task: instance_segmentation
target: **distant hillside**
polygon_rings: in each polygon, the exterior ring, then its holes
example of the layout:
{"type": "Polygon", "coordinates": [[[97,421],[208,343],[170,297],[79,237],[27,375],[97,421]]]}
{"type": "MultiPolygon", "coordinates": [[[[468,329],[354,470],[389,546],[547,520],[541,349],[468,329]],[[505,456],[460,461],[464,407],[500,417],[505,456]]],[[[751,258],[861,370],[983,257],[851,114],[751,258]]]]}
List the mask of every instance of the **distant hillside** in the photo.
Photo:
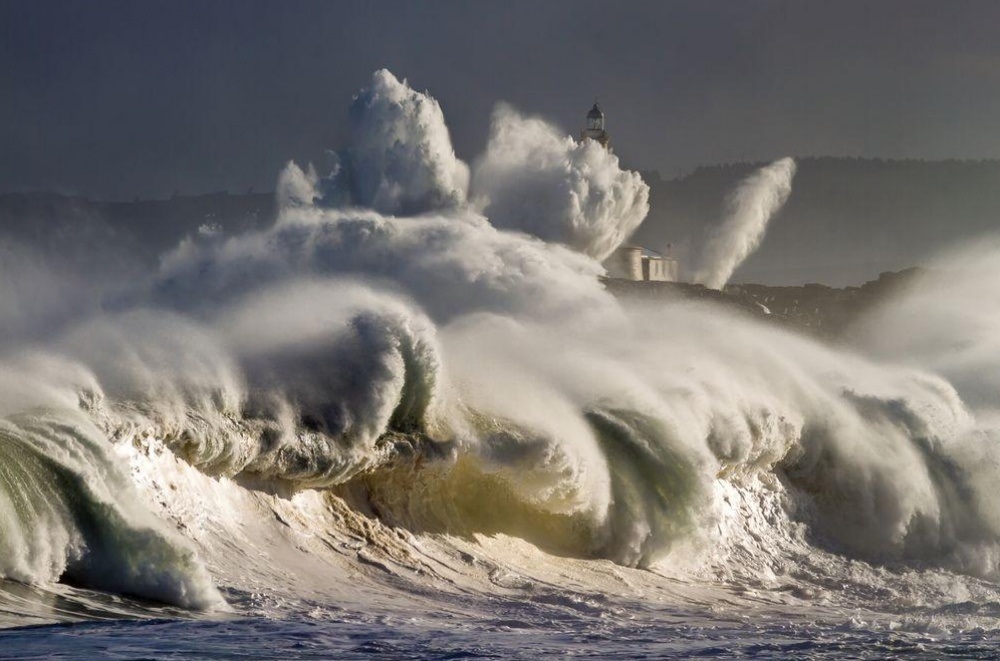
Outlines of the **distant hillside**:
{"type": "Polygon", "coordinates": [[[270,193],[233,195],[221,193],[193,196],[177,196],[163,200],[138,200],[131,202],[106,202],[49,193],[13,193],[0,196],[0,238],[12,239],[22,245],[30,246],[44,253],[57,252],[71,259],[88,255],[106,256],[110,247],[144,263],[154,263],[159,255],[179,242],[185,236],[203,230],[233,231],[266,225],[273,221],[275,210],[274,196],[270,193]]]}
{"type": "MultiPolygon", "coordinates": [[[[801,159],[788,204],[773,221],[761,249],[737,272],[733,282],[754,282],[777,285],[816,282],[837,286],[860,284],[883,272],[921,265],[927,256],[954,242],[1000,229],[1000,161],[953,161],[933,162],[821,158],[801,159]]],[[[104,202],[46,193],[0,194],[0,238],[11,238],[72,261],[93,259],[94,247],[112,248],[115,254],[149,265],[184,236],[215,225],[225,232],[269,225],[275,217],[273,194],[214,194],[132,202],[104,202]]],[[[738,182],[760,164],[741,164],[701,168],[682,178],[666,181],[654,173],[643,173],[651,188],[651,212],[633,240],[658,251],[671,242],[683,268],[691,267],[707,228],[719,221],[724,197],[738,182]]]]}
{"type": "MultiPolygon", "coordinates": [[[[1000,161],[947,161],[935,162],[824,158],[798,159],[799,167],[788,204],[773,220],[761,249],[737,272],[733,282],[756,282],[768,284],[798,284],[816,281],[837,286],[863,283],[881,272],[923,264],[927,256],[956,241],[1000,230],[1000,161]]],[[[635,243],[658,249],[671,242],[683,266],[690,266],[708,227],[718,222],[726,193],[761,163],[704,167],[683,178],[664,182],[654,174],[644,175],[651,188],[651,213],[634,238],[635,243]]]]}

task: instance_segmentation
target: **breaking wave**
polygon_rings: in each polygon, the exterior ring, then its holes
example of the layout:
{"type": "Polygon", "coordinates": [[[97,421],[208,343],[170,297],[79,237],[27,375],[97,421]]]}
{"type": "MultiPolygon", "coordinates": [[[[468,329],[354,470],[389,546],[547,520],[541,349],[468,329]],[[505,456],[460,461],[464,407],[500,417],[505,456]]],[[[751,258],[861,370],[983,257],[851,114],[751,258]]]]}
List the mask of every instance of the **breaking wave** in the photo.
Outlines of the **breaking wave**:
{"type": "MultiPolygon", "coordinates": [[[[486,155],[471,170],[455,156],[438,102],[381,70],[351,106],[352,143],[327,176],[289,163],[279,182],[280,217],[272,228],[240,234],[191,237],[166,256],[152,280],[8,353],[0,396],[0,575],[36,585],[62,580],[196,608],[223,607],[212,576],[231,600],[291,585],[306,592],[323,579],[317,569],[304,580],[280,554],[260,560],[274,544],[273,520],[295,531],[295,549],[322,542],[345,562],[424,567],[411,556],[427,546],[478,539],[495,583],[503,552],[486,538],[505,535],[561,557],[593,559],[733,582],[786,569],[800,590],[821,585],[844,567],[835,562],[791,576],[809,554],[907,569],[936,568],[995,578],[1000,560],[1000,528],[992,488],[998,477],[997,383],[980,377],[1000,316],[983,308],[958,329],[947,321],[956,300],[997,280],[995,253],[977,263],[976,275],[921,287],[855,334],[850,346],[833,347],[729,311],[697,303],[623,304],[603,289],[599,262],[635,230],[648,209],[646,185],[595,143],[577,143],[541,121],[499,109],[486,155]],[[962,355],[950,350],[961,333],[962,355]]],[[[794,165],[782,161],[779,188],[789,187],[794,165]]],[[[760,206],[754,237],[778,202],[760,206]]]]}

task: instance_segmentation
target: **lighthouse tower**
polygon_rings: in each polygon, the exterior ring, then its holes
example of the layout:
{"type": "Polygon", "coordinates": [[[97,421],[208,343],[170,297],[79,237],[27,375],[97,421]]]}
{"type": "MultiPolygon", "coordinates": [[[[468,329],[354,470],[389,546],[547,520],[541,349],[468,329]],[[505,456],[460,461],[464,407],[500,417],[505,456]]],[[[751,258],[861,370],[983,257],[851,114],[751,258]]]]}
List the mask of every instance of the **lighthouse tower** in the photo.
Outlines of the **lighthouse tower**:
{"type": "Polygon", "coordinates": [[[610,136],[605,129],[605,116],[599,105],[595,102],[592,108],[587,114],[586,128],[581,131],[581,141],[588,139],[594,140],[610,151],[610,136]]]}

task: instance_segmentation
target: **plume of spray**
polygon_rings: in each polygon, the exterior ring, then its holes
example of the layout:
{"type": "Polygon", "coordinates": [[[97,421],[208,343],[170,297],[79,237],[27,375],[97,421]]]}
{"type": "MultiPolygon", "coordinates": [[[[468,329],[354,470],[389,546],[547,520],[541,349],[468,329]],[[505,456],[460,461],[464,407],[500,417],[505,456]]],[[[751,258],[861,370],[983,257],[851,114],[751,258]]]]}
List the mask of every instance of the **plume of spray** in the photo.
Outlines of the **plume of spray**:
{"type": "Polygon", "coordinates": [[[470,169],[455,154],[439,102],[428,94],[418,92],[383,68],[374,73],[370,86],[355,96],[349,111],[350,137],[347,150],[341,154],[337,168],[324,182],[326,204],[351,204],[366,207],[385,214],[410,215],[462,205],[466,200],[470,169]]]}
{"type": "Polygon", "coordinates": [[[472,193],[477,205],[495,227],[529,233],[546,241],[561,243],[602,262],[636,230],[649,211],[649,189],[638,173],[621,169],[617,156],[593,140],[576,141],[540,119],[525,117],[506,104],[502,104],[494,111],[490,138],[484,155],[476,162],[473,172],[472,193]]]}
{"type": "Polygon", "coordinates": [[[406,292],[437,321],[477,311],[533,316],[588,309],[594,318],[614,315],[613,302],[595,279],[603,271],[595,259],[612,251],[641,221],[648,210],[648,189],[637,173],[620,170],[617,159],[594,142],[578,143],[539,120],[525,119],[504,105],[495,113],[491,145],[476,167],[477,205],[465,204],[468,167],[455,157],[439,104],[427,94],[416,91],[383,69],[352,103],[350,144],[333,175],[319,178],[313,168],[288,163],[278,180],[277,197],[281,206],[278,223],[269,230],[225,238],[222,242],[186,242],[164,258],[156,299],[173,306],[212,305],[205,288],[224,298],[282,278],[321,276],[381,278],[406,292]],[[505,214],[518,201],[518,215],[505,214]]]}
{"type": "Polygon", "coordinates": [[[880,359],[921,367],[943,376],[956,387],[967,404],[982,412],[1000,408],[1000,301],[996,294],[996,284],[1000,279],[1000,236],[983,236],[973,242],[957,246],[937,256],[924,269],[914,272],[896,295],[855,323],[848,333],[848,339],[855,347],[880,359]]]}
{"type": "Polygon", "coordinates": [[[796,165],[792,158],[783,158],[759,169],[741,182],[725,201],[725,218],[712,232],[703,249],[693,281],[712,289],[720,289],[725,286],[738,266],[759,247],[771,218],[783,206],[791,192],[796,165]]]}

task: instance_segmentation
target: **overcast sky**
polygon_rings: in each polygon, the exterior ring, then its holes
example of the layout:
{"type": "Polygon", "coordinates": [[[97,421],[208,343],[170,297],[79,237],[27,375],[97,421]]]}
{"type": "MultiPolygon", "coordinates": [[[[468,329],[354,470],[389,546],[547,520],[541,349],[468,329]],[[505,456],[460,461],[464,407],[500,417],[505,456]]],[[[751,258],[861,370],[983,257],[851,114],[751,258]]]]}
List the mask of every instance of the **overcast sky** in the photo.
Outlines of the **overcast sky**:
{"type": "Polygon", "coordinates": [[[221,190],[271,189],[278,169],[288,159],[322,162],[324,150],[342,145],[349,101],[376,68],[385,67],[441,100],[459,156],[471,161],[485,143],[492,106],[502,99],[576,133],[595,96],[600,97],[617,152],[628,166],[674,175],[698,165],[792,155],[840,155],[931,158],[992,158],[1000,155],[1000,1],[846,1],[528,2],[497,1],[317,2],[229,0],[188,2],[0,0],[0,190],[44,189],[119,198],[221,190]]]}

